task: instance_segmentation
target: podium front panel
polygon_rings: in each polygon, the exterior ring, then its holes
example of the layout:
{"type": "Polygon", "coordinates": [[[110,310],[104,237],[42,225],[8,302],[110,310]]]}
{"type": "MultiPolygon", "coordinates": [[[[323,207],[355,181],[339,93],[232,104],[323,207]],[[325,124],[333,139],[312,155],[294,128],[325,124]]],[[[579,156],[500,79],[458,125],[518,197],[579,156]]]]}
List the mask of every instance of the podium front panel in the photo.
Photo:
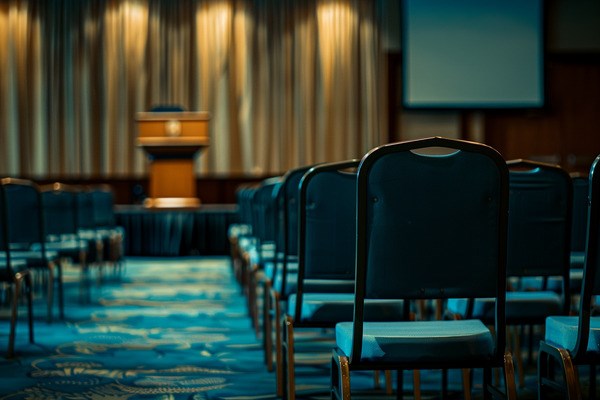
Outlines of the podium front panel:
{"type": "Polygon", "coordinates": [[[197,196],[196,189],[196,181],[194,171],[194,163],[192,159],[159,159],[153,161],[150,167],[150,181],[149,192],[151,198],[173,197],[178,198],[194,198],[197,196]]]}

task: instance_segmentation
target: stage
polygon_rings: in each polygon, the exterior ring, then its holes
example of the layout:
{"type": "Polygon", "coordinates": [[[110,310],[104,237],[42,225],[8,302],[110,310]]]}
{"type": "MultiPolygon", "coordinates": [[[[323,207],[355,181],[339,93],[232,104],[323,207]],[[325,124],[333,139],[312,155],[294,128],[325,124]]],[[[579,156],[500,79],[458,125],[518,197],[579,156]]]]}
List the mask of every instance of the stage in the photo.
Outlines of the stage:
{"type": "Polygon", "coordinates": [[[122,226],[125,231],[124,251],[126,256],[155,256],[159,257],[172,256],[229,255],[229,245],[227,235],[227,230],[229,225],[238,221],[237,204],[207,204],[193,209],[158,209],[148,208],[138,205],[115,205],[115,216],[117,225],[122,226]]]}

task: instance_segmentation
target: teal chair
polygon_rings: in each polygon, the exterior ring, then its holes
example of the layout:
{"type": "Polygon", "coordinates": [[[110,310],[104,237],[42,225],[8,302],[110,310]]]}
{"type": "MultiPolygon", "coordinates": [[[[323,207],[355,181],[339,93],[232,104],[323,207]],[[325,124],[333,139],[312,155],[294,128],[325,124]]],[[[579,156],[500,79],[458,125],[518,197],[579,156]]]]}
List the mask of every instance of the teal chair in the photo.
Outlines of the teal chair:
{"type": "MultiPolygon", "coordinates": [[[[356,170],[359,160],[350,160],[341,162],[321,164],[312,168],[305,173],[299,184],[298,221],[298,263],[296,291],[289,296],[284,316],[282,320],[282,354],[284,398],[294,399],[296,395],[295,357],[296,353],[295,331],[319,328],[334,328],[336,323],[351,320],[354,308],[355,259],[354,255],[356,224],[356,170]]],[[[367,318],[378,320],[397,320],[408,319],[408,313],[402,300],[374,300],[365,302],[367,318]]],[[[330,342],[326,342],[327,333],[320,329],[316,340],[326,346],[318,346],[313,356],[322,353],[329,354],[333,345],[333,330],[330,336],[330,342]]]]}
{"type": "Polygon", "coordinates": [[[4,190],[2,185],[0,185],[0,282],[9,287],[11,295],[10,302],[11,308],[10,327],[7,353],[6,354],[7,358],[12,358],[15,354],[16,330],[18,318],[19,304],[19,300],[24,293],[27,297],[29,338],[29,343],[34,343],[33,306],[33,296],[32,279],[30,271],[28,270],[26,261],[22,259],[19,260],[12,258],[9,245],[9,229],[5,196],[4,190]],[[20,289],[24,286],[24,290],[20,289]]]}
{"type": "Polygon", "coordinates": [[[276,353],[277,385],[277,395],[282,395],[281,379],[282,375],[281,360],[281,338],[278,323],[282,314],[281,307],[286,304],[289,295],[296,291],[298,260],[298,209],[299,183],[302,177],[312,166],[302,166],[287,171],[282,177],[281,186],[275,194],[276,214],[274,221],[275,227],[275,243],[277,259],[265,266],[265,279],[263,283],[263,291],[264,295],[263,304],[263,333],[266,363],[269,370],[273,370],[273,349],[276,353]]]}
{"type": "Polygon", "coordinates": [[[600,169],[600,155],[592,165],[589,176],[589,201],[587,231],[587,236],[584,261],[583,281],[578,310],[578,316],[551,316],[546,319],[546,328],[544,340],[540,342],[538,361],[538,371],[539,399],[552,398],[550,393],[557,392],[562,399],[582,399],[582,393],[578,370],[579,366],[589,366],[589,399],[596,399],[596,366],[600,361],[600,317],[595,316],[595,299],[600,293],[600,169]],[[555,373],[558,367],[559,374],[555,373]]]}
{"type": "Polygon", "coordinates": [[[499,397],[516,398],[512,355],[505,351],[506,248],[508,213],[508,170],[505,162],[496,151],[485,145],[459,140],[436,137],[386,145],[374,149],[362,158],[358,171],[356,250],[356,276],[353,320],[336,324],[336,347],[332,352],[331,373],[332,399],[351,399],[351,370],[398,370],[397,398],[403,398],[402,370],[483,368],[483,398],[499,397]],[[426,299],[445,299],[449,298],[495,298],[492,330],[479,319],[370,322],[366,317],[366,301],[374,299],[401,299],[410,302],[426,299]],[[504,391],[492,382],[493,368],[504,369],[504,391]]]}
{"type": "MultiPolygon", "coordinates": [[[[568,315],[570,308],[570,251],[572,223],[572,184],[570,175],[559,166],[528,160],[512,160],[507,163],[509,170],[509,211],[507,257],[507,275],[509,279],[509,286],[506,298],[506,320],[510,335],[508,336],[518,369],[519,386],[525,387],[525,363],[522,354],[521,333],[519,328],[528,333],[529,341],[529,361],[533,361],[533,326],[543,326],[547,317],[553,315],[568,315]]],[[[448,308],[452,314],[458,314],[462,317],[477,318],[489,322],[493,317],[493,299],[477,299],[467,314],[466,300],[453,300],[448,300],[448,308]]]]}
{"type": "Polygon", "coordinates": [[[276,226],[275,221],[277,214],[275,195],[281,185],[281,177],[273,177],[263,180],[254,192],[251,200],[252,208],[252,234],[240,243],[242,258],[242,283],[248,304],[248,310],[256,333],[260,334],[260,328],[258,298],[259,274],[263,272],[266,264],[271,263],[276,258],[275,237],[276,226]]]}
{"type": "Polygon", "coordinates": [[[65,260],[78,265],[81,271],[80,284],[80,302],[91,302],[89,269],[88,268],[88,242],[81,239],[79,235],[77,215],[77,196],[80,190],[79,186],[67,185],[57,182],[53,184],[41,187],[41,192],[44,215],[44,226],[47,239],[46,248],[57,253],[61,260],[65,260]]]}
{"type": "Polygon", "coordinates": [[[253,220],[252,203],[252,199],[257,188],[258,184],[250,183],[237,186],[235,194],[238,211],[238,221],[228,226],[227,236],[229,240],[231,264],[233,273],[238,282],[242,285],[243,269],[244,265],[243,260],[243,253],[245,244],[251,240],[252,236],[252,226],[253,220]]]}
{"type": "Polygon", "coordinates": [[[39,186],[30,180],[8,178],[4,178],[0,181],[3,187],[6,212],[6,222],[8,226],[8,238],[10,249],[10,256],[12,260],[18,260],[26,263],[28,269],[36,279],[32,281],[45,282],[44,286],[38,289],[46,291],[47,303],[47,318],[50,323],[53,319],[53,312],[55,289],[58,297],[59,316],[64,319],[64,299],[62,267],[58,253],[46,248],[47,238],[45,233],[43,204],[39,186]]]}

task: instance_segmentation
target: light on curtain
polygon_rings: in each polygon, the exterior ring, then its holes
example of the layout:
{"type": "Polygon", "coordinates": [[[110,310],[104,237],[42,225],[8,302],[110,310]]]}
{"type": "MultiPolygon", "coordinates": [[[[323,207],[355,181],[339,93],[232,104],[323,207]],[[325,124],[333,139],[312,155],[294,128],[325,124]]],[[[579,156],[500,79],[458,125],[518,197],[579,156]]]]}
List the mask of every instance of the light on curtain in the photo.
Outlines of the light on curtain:
{"type": "Polygon", "coordinates": [[[135,114],[158,104],[178,104],[191,111],[210,111],[211,146],[202,152],[197,167],[198,174],[275,174],[300,165],[360,157],[385,137],[386,108],[380,88],[384,79],[374,3],[357,0],[194,0],[183,2],[164,0],[58,0],[50,2],[7,0],[0,3],[0,174],[36,177],[75,176],[139,176],[146,174],[147,162],[144,152],[136,146],[135,114]]]}

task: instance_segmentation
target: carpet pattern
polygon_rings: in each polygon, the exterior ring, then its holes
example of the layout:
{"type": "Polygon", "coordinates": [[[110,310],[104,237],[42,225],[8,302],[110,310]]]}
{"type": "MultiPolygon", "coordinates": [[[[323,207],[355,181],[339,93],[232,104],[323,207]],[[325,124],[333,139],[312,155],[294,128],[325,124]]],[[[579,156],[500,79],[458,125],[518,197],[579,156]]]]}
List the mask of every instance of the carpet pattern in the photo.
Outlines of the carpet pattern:
{"type": "MultiPolygon", "coordinates": [[[[21,310],[21,320],[17,330],[16,359],[0,359],[0,399],[185,399],[268,398],[275,390],[275,376],[266,372],[262,359],[261,345],[252,330],[238,285],[233,279],[227,258],[161,260],[145,259],[128,259],[121,282],[104,283],[93,292],[94,304],[82,305],[77,302],[77,271],[67,271],[66,321],[49,324],[43,320],[45,315],[42,302],[36,307],[35,344],[27,343],[26,309],[21,310]]],[[[0,349],[5,353],[8,337],[8,320],[3,317],[0,321],[0,349]]]]}
{"type": "MultiPolygon", "coordinates": [[[[79,273],[75,266],[66,269],[66,319],[49,324],[45,320],[45,304],[42,297],[36,300],[35,345],[27,342],[26,309],[22,308],[17,330],[16,357],[12,359],[0,358],[0,399],[67,399],[105,399],[128,400],[144,399],[229,400],[275,399],[275,373],[267,371],[263,359],[262,343],[252,329],[245,300],[231,270],[228,257],[203,257],[199,258],[128,258],[120,279],[107,281],[94,287],[91,304],[80,304],[78,286],[79,273]]],[[[329,344],[320,345],[327,350],[316,356],[304,351],[300,332],[298,342],[296,378],[299,399],[321,400],[329,398],[329,344]]],[[[380,389],[375,389],[371,372],[357,372],[352,375],[353,399],[387,398],[380,389]]],[[[440,378],[439,371],[422,372],[421,383],[424,399],[439,398],[440,378]]],[[[0,355],[5,355],[8,338],[8,309],[5,304],[0,310],[0,355]]],[[[461,398],[460,371],[449,371],[450,399],[461,398]]],[[[412,375],[407,370],[404,377],[406,395],[410,398],[412,375]]],[[[526,388],[519,398],[534,398],[535,393],[526,388]]],[[[316,331],[306,334],[328,336],[331,332],[316,331]]],[[[536,388],[529,374],[527,388],[536,388]]]]}

